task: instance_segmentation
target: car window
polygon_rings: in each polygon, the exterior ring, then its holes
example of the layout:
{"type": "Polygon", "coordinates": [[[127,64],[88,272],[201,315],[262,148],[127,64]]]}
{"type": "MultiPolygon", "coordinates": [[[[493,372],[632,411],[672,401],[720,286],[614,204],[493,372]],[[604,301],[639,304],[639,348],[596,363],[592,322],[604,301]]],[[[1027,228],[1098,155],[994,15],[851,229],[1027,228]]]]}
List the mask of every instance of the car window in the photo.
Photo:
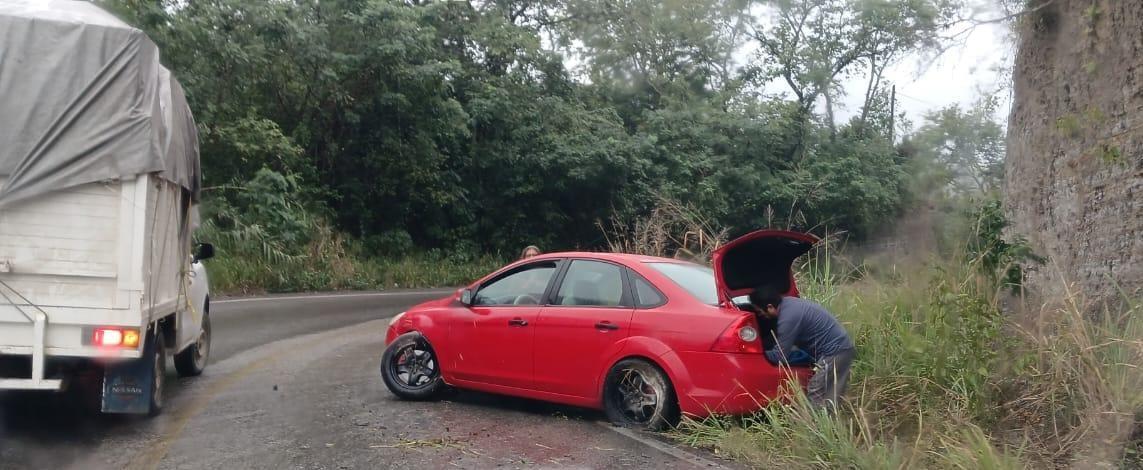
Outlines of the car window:
{"type": "Polygon", "coordinates": [[[658,306],[664,303],[666,299],[651,283],[635,272],[630,272],[632,278],[637,300],[636,306],[641,307],[653,307],[658,306]]]}
{"type": "Polygon", "coordinates": [[[613,264],[586,260],[574,260],[568,268],[554,302],[555,305],[600,306],[621,306],[623,302],[623,287],[622,268],[613,264]]]}
{"type": "Polygon", "coordinates": [[[669,278],[701,302],[712,305],[718,305],[717,289],[712,268],[692,264],[674,263],[659,263],[646,263],[651,267],[669,278]]]}
{"type": "Polygon", "coordinates": [[[535,305],[539,304],[551,278],[556,271],[557,265],[555,261],[546,261],[526,266],[482,286],[475,296],[474,305],[535,305]]]}

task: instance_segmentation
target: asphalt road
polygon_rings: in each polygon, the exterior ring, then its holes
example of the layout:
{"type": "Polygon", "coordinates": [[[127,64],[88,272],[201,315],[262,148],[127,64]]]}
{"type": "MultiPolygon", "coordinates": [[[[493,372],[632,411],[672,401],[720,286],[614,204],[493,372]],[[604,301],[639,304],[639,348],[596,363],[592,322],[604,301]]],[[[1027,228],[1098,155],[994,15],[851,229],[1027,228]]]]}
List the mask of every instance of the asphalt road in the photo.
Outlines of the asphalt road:
{"type": "Polygon", "coordinates": [[[443,295],[446,291],[403,291],[395,292],[293,296],[216,300],[211,309],[214,337],[211,363],[203,377],[188,379],[170,377],[165,414],[153,419],[130,416],[106,416],[82,412],[68,395],[0,395],[0,469],[91,468],[300,468],[309,469],[376,468],[717,468],[726,464],[698,451],[674,447],[660,438],[612,428],[598,412],[465,391],[441,402],[421,403],[398,401],[385,389],[377,371],[388,318],[420,301],[443,295]]]}

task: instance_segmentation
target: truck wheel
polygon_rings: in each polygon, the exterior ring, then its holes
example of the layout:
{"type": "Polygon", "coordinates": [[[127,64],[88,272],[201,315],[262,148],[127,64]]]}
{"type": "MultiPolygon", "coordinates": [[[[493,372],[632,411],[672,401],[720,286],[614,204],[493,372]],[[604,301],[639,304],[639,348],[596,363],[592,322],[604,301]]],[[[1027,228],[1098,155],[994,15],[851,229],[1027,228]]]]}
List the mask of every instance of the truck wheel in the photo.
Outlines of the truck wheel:
{"type": "Polygon", "coordinates": [[[183,351],[175,355],[175,367],[177,372],[180,377],[188,377],[201,375],[207,364],[209,356],[211,336],[211,330],[209,314],[204,313],[202,324],[202,331],[198,340],[183,351]]]}
{"type": "Polygon", "coordinates": [[[163,399],[163,395],[165,387],[165,379],[167,355],[164,340],[164,335],[158,331],[157,325],[152,330],[151,339],[153,342],[151,357],[153,372],[150,390],[151,394],[150,406],[148,412],[148,416],[156,416],[161,413],[164,404],[163,399]]]}

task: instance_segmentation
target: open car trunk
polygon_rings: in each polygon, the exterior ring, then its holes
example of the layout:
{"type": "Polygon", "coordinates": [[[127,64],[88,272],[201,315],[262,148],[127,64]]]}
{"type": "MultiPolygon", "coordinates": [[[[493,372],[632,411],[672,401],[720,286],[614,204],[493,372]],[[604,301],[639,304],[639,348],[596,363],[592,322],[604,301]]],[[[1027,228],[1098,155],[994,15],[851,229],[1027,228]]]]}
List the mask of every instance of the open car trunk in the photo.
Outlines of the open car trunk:
{"type": "Polygon", "coordinates": [[[797,296],[798,292],[792,271],[792,265],[795,260],[809,251],[819,240],[815,235],[797,232],[776,230],[759,230],[735,239],[713,252],[712,261],[720,304],[730,306],[733,298],[750,294],[757,287],[764,284],[776,284],[786,295],[797,296]]]}
{"type": "MultiPolygon", "coordinates": [[[[780,290],[791,296],[799,296],[792,270],[793,261],[806,253],[819,241],[819,237],[809,234],[789,231],[771,230],[759,230],[735,239],[714,252],[712,258],[720,304],[729,308],[738,308],[734,302],[736,298],[748,295],[757,287],[764,284],[777,284],[780,290]]],[[[774,348],[774,337],[772,333],[776,322],[759,316],[758,321],[764,349],[774,348]]]]}

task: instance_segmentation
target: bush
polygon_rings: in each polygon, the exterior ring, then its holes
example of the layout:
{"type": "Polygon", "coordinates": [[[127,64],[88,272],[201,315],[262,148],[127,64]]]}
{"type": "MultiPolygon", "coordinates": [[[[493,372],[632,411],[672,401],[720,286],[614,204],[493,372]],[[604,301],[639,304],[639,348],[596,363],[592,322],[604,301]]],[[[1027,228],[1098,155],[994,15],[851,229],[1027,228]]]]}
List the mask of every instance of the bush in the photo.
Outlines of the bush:
{"type": "Polygon", "coordinates": [[[998,280],[970,265],[958,264],[922,268],[893,282],[868,276],[850,283],[838,283],[839,276],[823,276],[823,263],[810,263],[810,271],[800,273],[799,286],[809,298],[822,299],[855,337],[858,349],[848,399],[837,416],[819,413],[798,399],[791,405],[773,404],[756,415],[737,420],[718,418],[684,422],[674,435],[685,443],[709,447],[758,467],[813,468],[1037,468],[1066,466],[1074,462],[1113,464],[1134,454],[1121,452],[1130,434],[1136,413],[1143,408],[1143,326],[1137,301],[1125,312],[1106,313],[1100,322],[1085,320],[1080,301],[1069,294],[1067,306],[1046,311],[1026,327],[999,310],[996,300],[998,280]]]}
{"type": "Polygon", "coordinates": [[[258,252],[232,245],[225,239],[218,245],[216,258],[208,261],[212,288],[216,292],[230,294],[249,294],[267,292],[282,292],[447,287],[465,285],[504,265],[506,260],[498,256],[486,255],[460,260],[438,254],[410,252],[390,257],[367,256],[359,253],[352,243],[333,233],[324,223],[307,246],[307,254],[303,256],[267,257],[258,252]]]}
{"type": "Polygon", "coordinates": [[[1027,264],[1042,264],[1047,260],[1033,252],[1026,240],[1020,237],[1014,237],[1010,240],[1005,240],[1003,231],[1010,225],[1005,217],[999,200],[988,200],[974,209],[971,218],[974,222],[967,252],[969,262],[975,265],[995,282],[1000,282],[1002,287],[1018,293],[1022,290],[1024,278],[1024,269],[1027,264]]]}
{"type": "Polygon", "coordinates": [[[424,253],[414,250],[408,233],[397,229],[361,242],[346,238],[327,221],[299,203],[295,179],[264,168],[230,200],[220,198],[208,201],[207,206],[215,209],[196,235],[199,240],[216,244],[216,258],[208,261],[212,287],[215,292],[235,294],[332,290],[436,287],[463,285],[503,265],[504,259],[495,255],[476,256],[470,252],[424,253]]]}

